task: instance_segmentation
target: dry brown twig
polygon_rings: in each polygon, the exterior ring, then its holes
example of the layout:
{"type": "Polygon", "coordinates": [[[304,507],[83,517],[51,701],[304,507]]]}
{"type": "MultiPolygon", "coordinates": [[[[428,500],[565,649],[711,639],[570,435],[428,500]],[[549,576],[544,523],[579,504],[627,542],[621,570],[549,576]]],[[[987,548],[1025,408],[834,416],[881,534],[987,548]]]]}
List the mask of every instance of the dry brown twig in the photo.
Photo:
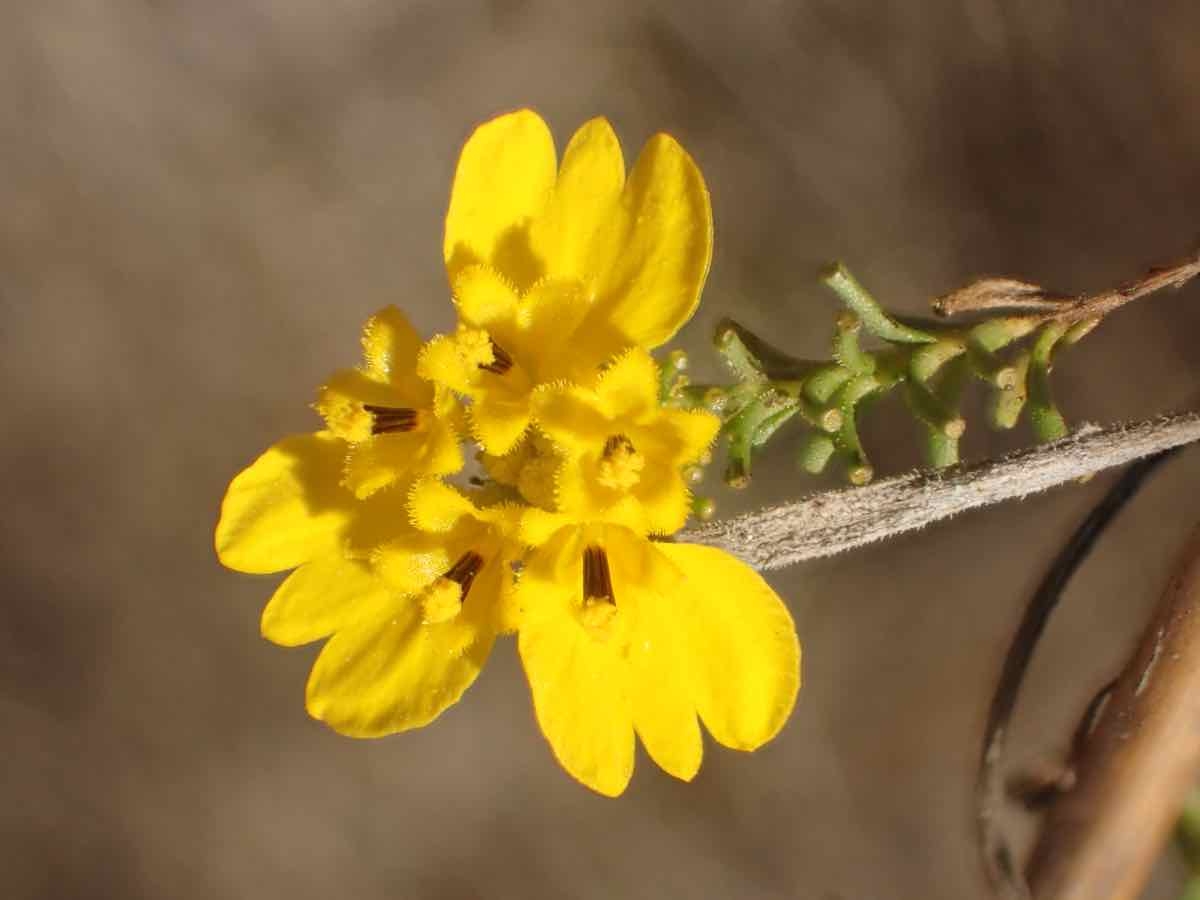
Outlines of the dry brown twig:
{"type": "Polygon", "coordinates": [[[1046,322],[1055,321],[1067,324],[1103,317],[1128,303],[1163,289],[1180,287],[1200,275],[1200,251],[1175,264],[1151,270],[1141,278],[1104,292],[1072,296],[1050,291],[1037,285],[1009,278],[985,278],[933,300],[933,310],[941,316],[951,316],[965,313],[1001,309],[1026,310],[1043,314],[1036,318],[1046,322]]]}

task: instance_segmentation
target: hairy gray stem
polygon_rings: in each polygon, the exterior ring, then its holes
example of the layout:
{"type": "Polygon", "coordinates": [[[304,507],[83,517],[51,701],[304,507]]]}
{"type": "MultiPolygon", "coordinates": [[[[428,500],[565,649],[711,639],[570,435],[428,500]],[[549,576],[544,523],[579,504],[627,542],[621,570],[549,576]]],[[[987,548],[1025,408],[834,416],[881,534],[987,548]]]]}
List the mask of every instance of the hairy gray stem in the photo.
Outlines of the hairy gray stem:
{"type": "Polygon", "coordinates": [[[913,472],[865,486],[829,491],[739,517],[700,526],[678,535],[677,540],[722,547],[760,570],[780,568],[803,560],[833,555],[929,525],[964,511],[1033,494],[1167,449],[1200,440],[1200,413],[1186,413],[1142,422],[1104,427],[1086,425],[1060,441],[1016,452],[1004,458],[942,470],[913,472]]]}

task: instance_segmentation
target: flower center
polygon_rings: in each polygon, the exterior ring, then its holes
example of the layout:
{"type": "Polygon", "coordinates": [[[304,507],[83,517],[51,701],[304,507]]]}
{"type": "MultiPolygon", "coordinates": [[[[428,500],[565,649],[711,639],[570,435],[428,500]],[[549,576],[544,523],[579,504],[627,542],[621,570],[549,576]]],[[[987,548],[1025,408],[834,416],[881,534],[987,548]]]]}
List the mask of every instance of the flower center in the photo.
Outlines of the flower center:
{"type": "Polygon", "coordinates": [[[426,624],[437,624],[453,620],[460,612],[474,580],[484,563],[483,556],[473,551],[468,551],[461,556],[456,563],[424,591],[421,596],[423,620],[426,624]]]}
{"type": "Polygon", "coordinates": [[[468,365],[502,376],[512,368],[513,360],[509,353],[501,347],[483,329],[460,328],[457,338],[458,350],[464,362],[468,365]]]}
{"type": "Polygon", "coordinates": [[[597,479],[602,486],[621,491],[630,489],[639,482],[645,465],[645,460],[641,453],[637,451],[630,439],[622,433],[607,437],[598,466],[597,479]]]}
{"type": "Polygon", "coordinates": [[[376,435],[397,432],[408,432],[416,429],[418,422],[418,411],[410,408],[382,406],[364,403],[363,408],[371,417],[371,434],[376,435]]]}
{"type": "Polygon", "coordinates": [[[610,567],[606,551],[602,547],[591,545],[585,549],[583,559],[583,592],[585,603],[604,603],[615,606],[616,602],[612,584],[610,567]]]}
{"type": "Polygon", "coordinates": [[[599,639],[605,639],[610,635],[617,613],[617,609],[607,554],[603,548],[595,545],[590,545],[585,550],[583,556],[583,604],[580,610],[580,620],[587,630],[599,639]]]}
{"type": "Polygon", "coordinates": [[[479,367],[494,374],[502,375],[508,372],[513,366],[513,359],[502,347],[489,337],[491,351],[493,360],[488,364],[479,367]]]}

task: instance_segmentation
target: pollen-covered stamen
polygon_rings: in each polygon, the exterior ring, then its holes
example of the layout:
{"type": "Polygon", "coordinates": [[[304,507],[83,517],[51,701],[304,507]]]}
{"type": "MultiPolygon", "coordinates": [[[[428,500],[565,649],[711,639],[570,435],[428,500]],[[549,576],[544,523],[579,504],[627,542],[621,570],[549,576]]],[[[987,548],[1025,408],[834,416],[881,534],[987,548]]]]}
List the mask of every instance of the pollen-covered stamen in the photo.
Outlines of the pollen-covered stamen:
{"type": "Polygon", "coordinates": [[[639,482],[645,465],[645,459],[625,434],[614,434],[606,439],[597,468],[597,479],[601,485],[616,490],[628,490],[639,482]]]}
{"type": "Polygon", "coordinates": [[[480,363],[479,368],[497,375],[502,375],[508,372],[513,366],[513,358],[491,338],[492,362],[485,364],[480,363]]]}
{"type": "Polygon", "coordinates": [[[450,569],[432,583],[421,595],[423,621],[427,624],[437,624],[452,620],[459,614],[466,600],[474,580],[483,566],[484,561],[481,555],[473,551],[468,551],[461,556],[450,569]]]}
{"type": "Polygon", "coordinates": [[[583,593],[585,604],[604,603],[615,606],[616,602],[612,582],[607,552],[601,547],[592,544],[585,549],[583,557],[583,593]]]}
{"type": "Polygon", "coordinates": [[[376,435],[397,432],[406,432],[414,430],[418,423],[418,411],[410,408],[392,407],[369,404],[364,404],[363,409],[372,417],[371,434],[376,435]]]}
{"type": "Polygon", "coordinates": [[[586,548],[583,555],[583,602],[578,612],[580,622],[596,640],[605,641],[610,639],[616,626],[617,608],[607,553],[600,546],[592,545],[586,548]]]}

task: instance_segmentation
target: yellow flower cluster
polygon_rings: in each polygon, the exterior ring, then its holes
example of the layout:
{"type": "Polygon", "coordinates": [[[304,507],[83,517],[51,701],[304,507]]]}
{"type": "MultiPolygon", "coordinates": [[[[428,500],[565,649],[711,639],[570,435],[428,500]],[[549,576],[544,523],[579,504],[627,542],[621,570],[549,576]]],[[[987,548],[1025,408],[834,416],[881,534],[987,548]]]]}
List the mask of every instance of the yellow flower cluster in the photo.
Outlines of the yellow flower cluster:
{"type": "Polygon", "coordinates": [[[283,439],[237,476],[227,491],[216,532],[217,554],[232,569],[261,574],[294,568],[262,613],[263,635],[289,647],[327,638],[306,688],[308,712],[343,734],[368,738],[423,726],[460,698],[480,672],[498,635],[516,631],[539,725],[566,771],[599,793],[620,795],[633,773],[635,733],[660,767],[684,780],[697,773],[703,749],[699,721],[725,746],[753,750],[779,732],[794,703],[799,681],[799,649],[792,620],[779,598],[753,570],[719,550],[665,540],[685,524],[691,501],[681,470],[705,454],[720,425],[710,413],[663,408],[658,369],[649,351],[670,339],[695,311],[711,259],[712,227],[709,196],[698,167],[674,139],[662,134],[650,139],[627,177],[618,141],[606,120],[591,120],[575,133],[558,165],[552,136],[541,118],[527,110],[498,117],[475,130],[461,153],[446,219],[444,253],[458,321],[454,332],[423,341],[398,309],[384,308],[363,329],[363,363],[334,375],[316,399],[324,430],[283,439]],[[455,487],[442,480],[464,470],[463,438],[470,434],[485,476],[455,487]]]}

